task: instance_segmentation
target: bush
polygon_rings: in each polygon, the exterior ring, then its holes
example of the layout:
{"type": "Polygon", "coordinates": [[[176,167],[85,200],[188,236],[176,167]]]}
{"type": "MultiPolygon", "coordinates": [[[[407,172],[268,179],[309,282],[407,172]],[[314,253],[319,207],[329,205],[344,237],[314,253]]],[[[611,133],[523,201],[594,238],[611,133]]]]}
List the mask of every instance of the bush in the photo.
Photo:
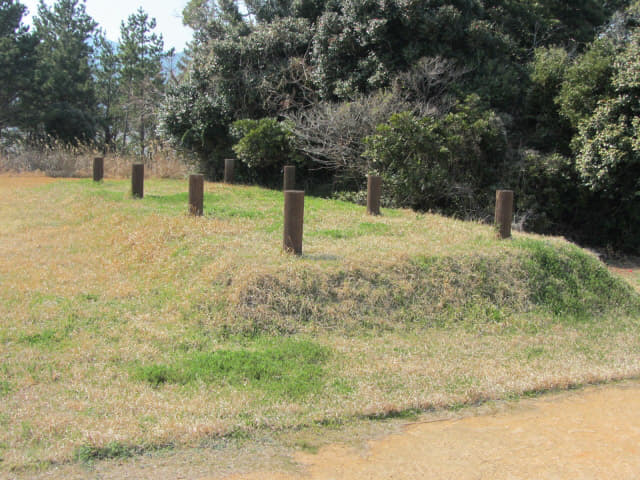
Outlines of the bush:
{"type": "Polygon", "coordinates": [[[408,112],[421,116],[439,114],[448,111],[453,101],[452,87],[457,79],[465,73],[455,62],[439,57],[421,58],[412,68],[395,76],[390,88],[367,94],[358,94],[344,102],[318,102],[310,108],[288,114],[291,124],[294,147],[303,155],[309,158],[316,166],[331,172],[334,176],[333,187],[351,189],[363,187],[363,181],[370,170],[370,162],[361,156],[365,149],[364,139],[374,134],[378,125],[388,122],[393,114],[408,112]]]}
{"type": "Polygon", "coordinates": [[[276,188],[280,185],[283,166],[287,164],[300,163],[300,157],[294,153],[291,143],[292,135],[288,127],[284,122],[280,122],[274,118],[263,118],[258,120],[246,119],[235,121],[230,128],[231,137],[237,142],[231,148],[240,161],[236,173],[237,180],[251,183],[255,183],[265,186],[276,188]]]}
{"type": "Polygon", "coordinates": [[[280,168],[293,159],[293,152],[291,146],[291,134],[284,124],[273,118],[263,118],[259,120],[246,119],[235,121],[231,126],[231,134],[238,142],[232,147],[239,160],[243,162],[251,169],[269,169],[275,167],[280,168]]]}
{"type": "Polygon", "coordinates": [[[471,96],[464,103],[457,105],[453,111],[441,117],[427,117],[419,118],[408,112],[393,115],[388,123],[378,126],[376,134],[365,139],[366,150],[363,155],[371,161],[371,167],[385,178],[386,188],[396,204],[420,210],[438,210],[467,217],[477,215],[486,207],[491,188],[499,183],[500,169],[506,155],[506,137],[503,124],[494,112],[482,109],[477,96],[471,96]]]}
{"type": "Polygon", "coordinates": [[[524,150],[519,152],[520,162],[519,182],[516,188],[516,195],[520,212],[517,221],[524,229],[541,233],[560,233],[567,234],[580,223],[581,217],[580,211],[584,209],[587,192],[580,184],[573,160],[558,153],[544,154],[534,150],[524,150]]]}
{"type": "Polygon", "coordinates": [[[599,227],[596,239],[601,243],[605,242],[614,247],[636,253],[640,252],[640,247],[637,240],[640,233],[640,83],[640,29],[636,28],[626,38],[624,48],[616,57],[614,64],[615,71],[610,81],[611,93],[605,98],[600,99],[591,114],[580,121],[572,146],[576,155],[576,167],[583,185],[606,206],[596,218],[599,227]]]}

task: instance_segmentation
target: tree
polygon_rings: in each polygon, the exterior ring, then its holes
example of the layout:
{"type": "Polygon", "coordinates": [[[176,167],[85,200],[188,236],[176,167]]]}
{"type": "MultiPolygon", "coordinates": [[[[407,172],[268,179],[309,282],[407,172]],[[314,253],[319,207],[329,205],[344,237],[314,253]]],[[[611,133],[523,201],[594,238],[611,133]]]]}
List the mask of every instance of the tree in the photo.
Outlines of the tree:
{"type": "Polygon", "coordinates": [[[637,73],[640,69],[640,2],[636,1],[624,11],[616,13],[595,40],[587,45],[586,51],[571,58],[561,49],[539,49],[532,71],[531,112],[535,112],[538,131],[556,133],[556,142],[543,142],[536,146],[548,154],[527,153],[525,187],[520,197],[525,205],[533,210],[532,218],[538,218],[583,242],[599,246],[605,245],[638,253],[640,247],[636,239],[640,236],[640,134],[640,78],[637,73]],[[570,141],[559,139],[558,134],[562,125],[570,141]],[[555,111],[549,99],[554,94],[555,111]]]}
{"type": "Polygon", "coordinates": [[[115,149],[116,127],[116,122],[119,116],[121,88],[121,63],[115,46],[101,33],[97,36],[96,43],[97,54],[94,69],[96,91],[98,106],[98,123],[102,130],[102,139],[103,149],[106,151],[115,149]]]}
{"type": "Polygon", "coordinates": [[[38,9],[38,16],[34,18],[35,31],[40,40],[37,50],[37,60],[36,81],[39,87],[39,107],[42,113],[40,119],[46,133],[67,142],[90,141],[95,135],[96,98],[91,66],[91,56],[94,50],[89,41],[98,25],[86,12],[84,1],[76,0],[59,0],[51,9],[41,0],[38,9]]]}
{"type": "Polygon", "coordinates": [[[195,39],[190,48],[192,59],[180,86],[169,90],[163,109],[163,130],[174,138],[176,144],[195,150],[203,162],[204,170],[212,174],[220,170],[223,158],[231,154],[232,139],[229,133],[229,126],[233,121],[245,118],[278,117],[314,102],[317,96],[312,83],[308,54],[313,31],[308,19],[274,16],[272,22],[263,22],[256,16],[254,24],[240,14],[237,2],[231,1],[209,2],[201,0],[192,0],[184,11],[184,22],[196,29],[195,39]]]}
{"type": "Polygon", "coordinates": [[[572,134],[570,123],[567,118],[560,114],[556,100],[561,90],[562,83],[571,62],[568,52],[564,48],[556,47],[539,47],[535,52],[533,61],[529,65],[529,77],[531,82],[527,92],[525,102],[526,120],[530,127],[530,132],[528,140],[529,145],[541,151],[561,152],[566,155],[570,154],[569,144],[572,134]]]}
{"type": "Polygon", "coordinates": [[[590,116],[580,122],[579,130],[574,140],[577,168],[581,178],[585,185],[611,207],[609,214],[613,214],[614,218],[604,216],[609,236],[618,246],[638,250],[638,238],[640,234],[640,165],[640,29],[636,27],[631,34],[625,47],[615,60],[614,67],[615,72],[611,80],[612,94],[599,102],[590,116]]]}
{"type": "Polygon", "coordinates": [[[137,132],[138,153],[144,157],[149,133],[154,134],[156,125],[156,111],[161,102],[164,91],[164,76],[162,72],[162,61],[165,56],[163,52],[164,43],[161,35],[152,32],[156,25],[155,19],[151,18],[140,8],[137,12],[129,16],[126,22],[121,22],[121,35],[118,56],[121,66],[121,82],[125,101],[122,107],[124,118],[123,135],[122,144],[124,149],[127,145],[127,138],[131,129],[137,132]]]}
{"type": "Polygon", "coordinates": [[[375,134],[365,138],[366,151],[362,155],[370,161],[369,169],[383,175],[389,198],[397,205],[423,210],[433,209],[448,213],[474,217],[483,214],[488,203],[487,196],[499,181],[499,173],[505,159],[506,137],[503,123],[495,113],[483,107],[477,95],[472,95],[463,102],[454,106],[453,110],[441,116],[430,115],[419,118],[409,112],[392,115],[389,121],[378,126],[375,134]]]}
{"type": "Polygon", "coordinates": [[[28,31],[28,27],[24,26],[21,21],[26,10],[25,6],[12,0],[0,0],[0,137],[4,128],[9,127],[25,126],[28,120],[30,102],[33,98],[32,90],[35,61],[35,47],[38,39],[28,31]]]}
{"type": "MultiPolygon", "coordinates": [[[[223,158],[234,150],[228,127],[237,119],[289,118],[293,147],[318,168],[311,175],[332,174],[332,187],[358,184],[372,164],[382,165],[399,203],[421,208],[435,207],[461,215],[486,208],[487,192],[497,185],[521,186],[519,198],[533,199],[524,207],[542,213],[547,234],[562,222],[590,238],[588,215],[603,197],[587,187],[586,175],[579,173],[571,140],[600,103],[611,100],[613,64],[634,20],[633,8],[614,14],[614,10],[630,5],[626,0],[311,0],[190,0],[184,12],[184,21],[196,31],[189,53],[192,59],[181,84],[172,89],[163,108],[163,129],[180,145],[197,151],[211,172],[218,170],[223,158]],[[538,193],[555,191],[567,207],[552,209],[538,193]],[[444,66],[445,78],[418,74],[428,70],[425,58],[444,66]]],[[[255,151],[270,145],[254,135],[255,151]]],[[[634,123],[625,123],[625,135],[633,135],[634,123]]]]}
{"type": "Polygon", "coordinates": [[[614,64],[617,48],[613,40],[606,35],[594,41],[584,53],[576,58],[567,68],[559,85],[560,89],[557,93],[555,101],[558,106],[560,115],[569,121],[574,130],[578,129],[580,122],[591,114],[600,100],[609,96],[612,92],[611,78],[614,72],[614,64]]]}

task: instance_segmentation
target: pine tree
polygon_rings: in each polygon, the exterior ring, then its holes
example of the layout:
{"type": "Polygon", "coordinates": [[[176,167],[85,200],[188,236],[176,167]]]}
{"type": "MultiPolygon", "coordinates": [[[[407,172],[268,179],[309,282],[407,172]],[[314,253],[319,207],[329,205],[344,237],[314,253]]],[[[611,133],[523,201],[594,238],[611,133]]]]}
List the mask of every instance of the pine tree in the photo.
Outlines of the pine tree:
{"type": "Polygon", "coordinates": [[[123,95],[126,100],[123,109],[124,121],[122,146],[126,147],[130,129],[135,131],[137,135],[138,153],[144,156],[149,133],[155,134],[157,108],[161,101],[163,95],[164,77],[162,71],[162,61],[164,57],[162,36],[152,32],[156,25],[155,19],[149,19],[148,15],[140,8],[137,12],[129,16],[127,21],[121,23],[121,31],[120,46],[118,55],[122,66],[121,70],[123,95]]]}
{"type": "Polygon", "coordinates": [[[22,18],[26,10],[25,6],[12,0],[0,0],[0,136],[4,128],[23,126],[27,124],[30,111],[30,103],[33,97],[32,89],[35,60],[35,48],[37,41],[36,37],[28,31],[28,27],[22,25],[22,18]]]}
{"type": "Polygon", "coordinates": [[[116,46],[101,33],[97,38],[96,45],[96,59],[94,70],[98,108],[98,122],[102,130],[102,143],[104,151],[111,151],[115,149],[115,140],[117,136],[117,126],[121,105],[121,65],[116,46]]]}
{"type": "Polygon", "coordinates": [[[35,31],[40,40],[37,50],[37,61],[36,80],[40,90],[39,95],[42,123],[46,133],[67,142],[90,141],[95,137],[95,122],[96,108],[95,89],[90,62],[93,48],[90,42],[98,24],[86,12],[84,1],[74,0],[59,0],[51,9],[41,0],[38,9],[38,15],[34,20],[35,31]]]}

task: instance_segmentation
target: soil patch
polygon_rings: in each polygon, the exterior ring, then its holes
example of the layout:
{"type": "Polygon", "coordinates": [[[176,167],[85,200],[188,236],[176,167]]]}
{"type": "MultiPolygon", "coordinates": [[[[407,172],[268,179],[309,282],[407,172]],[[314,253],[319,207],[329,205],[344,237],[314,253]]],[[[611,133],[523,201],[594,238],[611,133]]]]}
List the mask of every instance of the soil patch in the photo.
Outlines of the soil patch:
{"type": "Polygon", "coordinates": [[[628,383],[620,385],[592,388],[586,391],[544,397],[520,402],[515,406],[506,406],[491,414],[440,421],[425,421],[407,425],[402,433],[369,442],[365,452],[338,444],[321,448],[317,454],[299,453],[295,459],[305,467],[302,474],[257,473],[227,477],[234,480],[353,479],[504,479],[521,478],[554,479],[562,478],[625,479],[637,478],[640,473],[640,383],[628,383]]]}

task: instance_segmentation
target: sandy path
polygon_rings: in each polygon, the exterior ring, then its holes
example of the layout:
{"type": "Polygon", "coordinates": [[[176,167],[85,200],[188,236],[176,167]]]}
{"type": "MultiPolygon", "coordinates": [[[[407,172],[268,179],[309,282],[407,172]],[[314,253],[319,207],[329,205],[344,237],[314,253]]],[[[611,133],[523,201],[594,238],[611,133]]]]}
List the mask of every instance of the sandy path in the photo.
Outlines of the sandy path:
{"type": "Polygon", "coordinates": [[[406,427],[402,433],[371,442],[364,453],[339,445],[332,445],[322,448],[317,455],[297,453],[296,460],[304,465],[306,473],[299,475],[260,472],[227,477],[234,480],[354,479],[640,479],[640,384],[632,383],[523,401],[515,407],[497,413],[452,420],[413,424],[406,427]]]}

